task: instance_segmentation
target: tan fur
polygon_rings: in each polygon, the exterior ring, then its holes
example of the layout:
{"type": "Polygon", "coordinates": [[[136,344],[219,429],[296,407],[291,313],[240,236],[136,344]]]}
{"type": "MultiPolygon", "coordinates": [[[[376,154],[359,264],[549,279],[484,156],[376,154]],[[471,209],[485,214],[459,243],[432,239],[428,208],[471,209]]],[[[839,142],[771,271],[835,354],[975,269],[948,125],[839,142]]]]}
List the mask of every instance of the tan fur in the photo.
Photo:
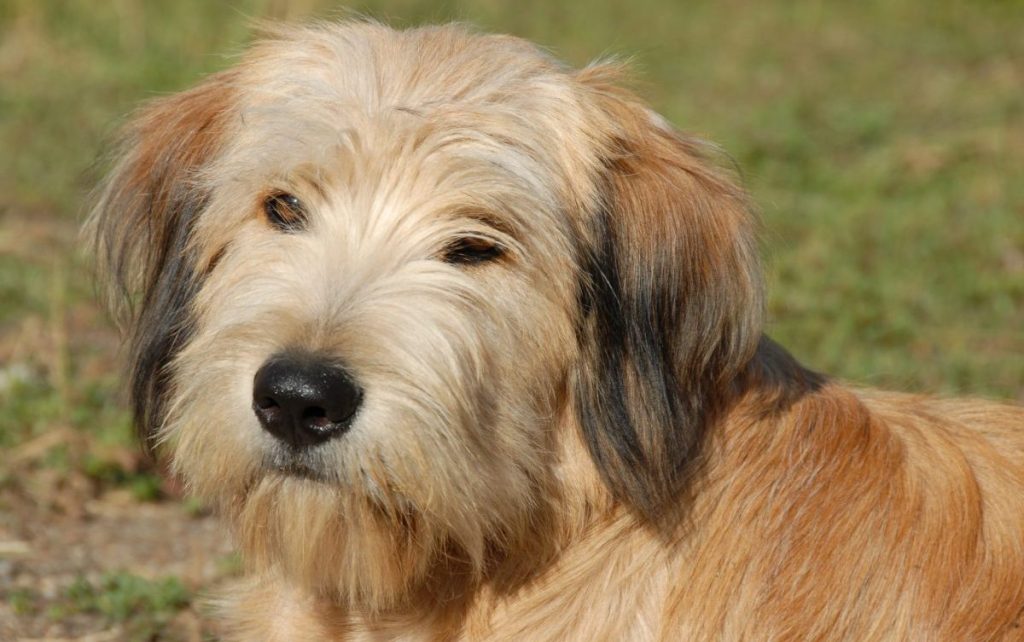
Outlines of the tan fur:
{"type": "Polygon", "coordinates": [[[127,301],[136,412],[145,440],[168,453],[176,471],[228,518],[246,560],[248,575],[219,600],[226,640],[1024,640],[1024,410],[981,401],[952,401],[853,389],[808,372],[762,334],[763,298],[754,219],[742,189],[712,162],[710,147],[673,130],[620,84],[621,69],[608,63],[572,72],[524,41],[449,26],[398,32],[370,22],[283,29],[252,49],[236,68],[146,109],[124,137],[122,157],[100,195],[92,221],[100,256],[127,301]],[[344,359],[367,393],[349,432],[302,455],[312,479],[279,464],[283,447],[259,425],[251,409],[254,373],[270,355],[292,347],[344,359]],[[448,243],[468,235],[489,237],[506,250],[499,260],[456,266],[441,259],[448,243]],[[268,223],[261,203],[277,191],[296,195],[309,213],[300,232],[281,232],[268,223]]]}

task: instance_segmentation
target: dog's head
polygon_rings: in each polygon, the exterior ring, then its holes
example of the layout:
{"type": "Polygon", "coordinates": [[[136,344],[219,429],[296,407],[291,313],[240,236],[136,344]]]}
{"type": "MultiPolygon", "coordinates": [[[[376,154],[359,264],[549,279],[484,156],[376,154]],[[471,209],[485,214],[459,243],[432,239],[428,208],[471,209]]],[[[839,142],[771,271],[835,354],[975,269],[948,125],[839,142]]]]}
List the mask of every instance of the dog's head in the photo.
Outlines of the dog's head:
{"type": "Polygon", "coordinates": [[[129,127],[92,219],[99,251],[129,328],[134,412],[146,444],[166,444],[174,465],[197,493],[216,502],[234,521],[251,562],[341,597],[380,607],[400,598],[442,559],[460,558],[478,573],[491,553],[524,546],[562,489],[575,482],[554,472],[566,431],[577,431],[613,498],[655,522],[675,497],[733,378],[751,356],[761,331],[761,285],[751,218],[742,192],[708,162],[703,144],[679,134],[616,83],[612,65],[569,71],[527,42],[446,27],[397,32],[376,24],[357,23],[282,31],[252,49],[237,67],[144,108],[129,127]]]}

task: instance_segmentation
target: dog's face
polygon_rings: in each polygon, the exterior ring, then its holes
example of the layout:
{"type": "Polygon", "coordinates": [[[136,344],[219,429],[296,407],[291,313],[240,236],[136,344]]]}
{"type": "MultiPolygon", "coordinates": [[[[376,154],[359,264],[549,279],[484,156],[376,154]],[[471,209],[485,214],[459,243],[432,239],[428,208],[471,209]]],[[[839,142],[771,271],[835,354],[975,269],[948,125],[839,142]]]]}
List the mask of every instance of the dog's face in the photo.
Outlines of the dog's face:
{"type": "Polygon", "coordinates": [[[397,33],[379,25],[352,24],[287,32],[256,47],[238,67],[146,109],[126,134],[123,157],[113,171],[94,215],[99,251],[131,299],[134,409],[147,439],[165,442],[175,467],[199,495],[215,501],[234,522],[250,561],[340,598],[383,607],[402,597],[442,558],[461,558],[478,573],[491,553],[527,545],[569,481],[556,475],[556,457],[567,430],[579,430],[611,494],[652,519],[679,488],[721,386],[743,365],[759,335],[760,289],[752,236],[742,194],[703,161],[697,145],[679,136],[595,69],[571,73],[522,40],[470,34],[452,27],[397,33]]]}

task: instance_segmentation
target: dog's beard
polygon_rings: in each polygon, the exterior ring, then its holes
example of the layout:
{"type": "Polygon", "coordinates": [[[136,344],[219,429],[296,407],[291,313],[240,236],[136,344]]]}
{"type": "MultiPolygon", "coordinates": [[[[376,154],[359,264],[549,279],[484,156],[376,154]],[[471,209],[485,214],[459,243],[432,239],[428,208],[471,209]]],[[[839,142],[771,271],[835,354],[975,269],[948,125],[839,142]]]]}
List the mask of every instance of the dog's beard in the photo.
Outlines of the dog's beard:
{"type": "MultiPolygon", "coordinates": [[[[247,434],[254,437],[230,446],[230,428],[210,421],[210,416],[227,416],[230,411],[210,412],[209,397],[184,406],[197,411],[181,418],[176,428],[175,463],[197,494],[211,500],[232,524],[247,566],[253,571],[278,573],[289,581],[339,603],[379,612],[400,606],[415,590],[422,590],[432,573],[456,570],[461,574],[478,575],[486,568],[488,551],[511,548],[524,539],[541,492],[535,474],[510,458],[481,445],[479,451],[454,447],[467,441],[453,438],[464,433],[419,408],[390,406],[386,432],[355,425],[349,435],[301,452],[276,442],[250,424],[247,434]],[[212,444],[211,436],[219,433],[223,440],[212,444]]],[[[492,416],[493,406],[487,412],[467,413],[473,417],[492,416]]],[[[511,430],[500,423],[489,427],[494,431],[511,430]]],[[[541,463],[521,457],[527,463],[541,463]]]]}
{"type": "Polygon", "coordinates": [[[207,423],[202,429],[184,425],[175,444],[175,465],[196,494],[212,502],[232,527],[247,567],[253,572],[278,574],[289,582],[341,604],[351,604],[370,611],[384,611],[399,605],[421,582],[442,553],[447,558],[455,548],[466,558],[474,556],[463,551],[473,549],[480,558],[487,525],[480,520],[465,520],[454,530],[451,519],[438,515],[429,503],[431,497],[451,496],[449,480],[421,465],[417,483],[410,462],[398,460],[398,479],[378,447],[359,439],[298,451],[255,434],[261,446],[231,455],[227,447],[201,447],[208,442],[195,436],[213,434],[214,425],[207,423]]]}
{"type": "Polygon", "coordinates": [[[343,489],[333,484],[269,470],[256,481],[232,517],[246,561],[256,570],[281,572],[288,580],[341,603],[350,603],[381,610],[397,605],[427,572],[447,538],[407,502],[398,499],[385,503],[358,489],[343,489]]]}

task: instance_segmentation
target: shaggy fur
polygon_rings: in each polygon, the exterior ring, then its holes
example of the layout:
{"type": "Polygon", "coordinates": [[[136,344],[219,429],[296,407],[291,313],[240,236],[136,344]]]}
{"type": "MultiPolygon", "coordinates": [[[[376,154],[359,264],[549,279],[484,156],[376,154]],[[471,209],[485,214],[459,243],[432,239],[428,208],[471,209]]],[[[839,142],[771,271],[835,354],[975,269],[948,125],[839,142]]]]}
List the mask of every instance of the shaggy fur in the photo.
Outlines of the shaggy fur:
{"type": "Polygon", "coordinates": [[[604,63],[573,72],[525,41],[450,26],[398,32],[375,23],[348,23],[281,30],[252,48],[235,68],[145,107],[129,126],[92,218],[96,244],[129,334],[134,409],[144,442],[166,452],[193,492],[213,502],[231,524],[250,573],[222,599],[225,636],[238,640],[1024,640],[1024,411],[1015,407],[852,389],[806,370],[762,334],[763,294],[753,216],[745,194],[713,161],[710,147],[675,130],[620,84],[621,69],[604,63]],[[341,360],[366,394],[348,433],[296,455],[261,428],[252,408],[254,373],[281,350],[300,350],[341,360]],[[303,204],[287,227],[273,224],[264,205],[274,194],[291,194],[303,204]],[[501,249],[488,260],[452,260],[467,243],[501,249]]]}

